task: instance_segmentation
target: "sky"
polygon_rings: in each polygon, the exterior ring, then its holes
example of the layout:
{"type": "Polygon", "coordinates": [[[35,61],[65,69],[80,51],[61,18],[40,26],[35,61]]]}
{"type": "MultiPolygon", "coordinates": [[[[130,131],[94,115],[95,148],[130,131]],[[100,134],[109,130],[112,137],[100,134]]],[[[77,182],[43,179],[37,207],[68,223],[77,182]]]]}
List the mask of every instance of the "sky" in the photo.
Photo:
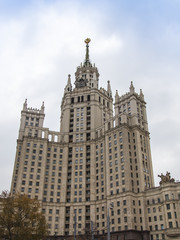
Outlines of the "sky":
{"type": "Polygon", "coordinates": [[[180,48],[180,0],[93,0],[89,1],[77,0],[0,0],[0,107],[1,111],[0,124],[0,190],[9,190],[13,171],[18,133],[20,122],[20,116],[23,104],[27,97],[28,107],[40,108],[43,101],[45,102],[45,122],[43,126],[55,131],[59,131],[60,107],[64,89],[68,78],[68,74],[71,74],[73,84],[75,80],[74,75],[77,67],[85,59],[85,48],[84,39],[91,37],[90,50],[90,56],[91,62],[97,65],[100,75],[100,86],[106,88],[108,79],[110,81],[114,97],[116,89],[122,95],[129,91],[130,82],[132,81],[138,94],[142,88],[147,104],[147,112],[150,136],[155,183],[157,187],[160,180],[157,175],[169,171],[175,180],[180,180],[180,48]]]}

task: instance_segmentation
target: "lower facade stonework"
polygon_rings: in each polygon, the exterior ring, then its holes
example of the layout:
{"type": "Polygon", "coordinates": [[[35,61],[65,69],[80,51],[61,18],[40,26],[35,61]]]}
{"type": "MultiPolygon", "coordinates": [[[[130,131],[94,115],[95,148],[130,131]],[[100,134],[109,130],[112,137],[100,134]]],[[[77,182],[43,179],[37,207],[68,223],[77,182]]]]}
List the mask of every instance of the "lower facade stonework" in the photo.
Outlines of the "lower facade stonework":
{"type": "MultiPolygon", "coordinates": [[[[120,231],[111,233],[110,238],[112,240],[150,240],[150,232],[148,231],[140,231],[132,230],[129,230],[125,231],[120,231]]],[[[106,234],[96,235],[95,234],[93,238],[91,234],[88,234],[76,236],[76,240],[92,240],[90,239],[99,240],[103,240],[107,239],[107,232],[106,234]]],[[[47,239],[48,240],[71,240],[75,239],[74,236],[52,236],[47,239]]]]}

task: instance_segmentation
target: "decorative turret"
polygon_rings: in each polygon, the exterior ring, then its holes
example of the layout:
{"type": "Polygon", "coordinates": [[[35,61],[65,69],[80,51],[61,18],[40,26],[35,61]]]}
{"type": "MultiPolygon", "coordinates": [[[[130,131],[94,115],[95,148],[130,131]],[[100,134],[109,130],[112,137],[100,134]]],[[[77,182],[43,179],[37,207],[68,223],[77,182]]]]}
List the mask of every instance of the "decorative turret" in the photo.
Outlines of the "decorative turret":
{"type": "Polygon", "coordinates": [[[85,60],[83,64],[79,64],[81,65],[77,68],[77,70],[75,74],[76,81],[75,82],[75,86],[76,88],[87,87],[94,88],[98,88],[99,75],[98,70],[95,66],[95,65],[96,64],[92,65],[89,58],[89,44],[91,40],[92,39],[88,38],[85,41],[86,45],[86,49],[85,60]]]}
{"type": "Polygon", "coordinates": [[[107,86],[107,92],[109,97],[112,97],[112,94],[110,82],[108,79],[107,86]]]}
{"type": "Polygon", "coordinates": [[[140,89],[140,97],[143,101],[144,99],[144,95],[142,91],[142,89],[140,89]]]}
{"type": "Polygon", "coordinates": [[[72,91],[71,77],[70,73],[68,76],[68,79],[67,84],[64,90],[65,92],[69,92],[72,91]]]}
{"type": "Polygon", "coordinates": [[[115,99],[115,103],[119,101],[119,97],[118,90],[116,90],[115,99]]]}
{"type": "Polygon", "coordinates": [[[27,110],[27,99],[25,99],[25,101],[23,105],[23,110],[27,110]]]}
{"type": "Polygon", "coordinates": [[[44,107],[44,102],[43,100],[42,105],[40,111],[41,114],[44,114],[45,106],[44,107]]]}
{"type": "Polygon", "coordinates": [[[29,137],[32,133],[32,129],[38,127],[42,128],[43,126],[44,119],[45,117],[45,113],[44,115],[45,109],[44,103],[43,101],[40,109],[29,107],[28,108],[27,99],[25,99],[25,101],[23,105],[23,108],[21,112],[21,118],[20,122],[19,135],[18,139],[22,139],[25,133],[25,129],[27,129],[29,137]]]}
{"type": "Polygon", "coordinates": [[[133,85],[133,82],[131,80],[131,84],[129,90],[130,88],[130,93],[134,93],[135,91],[135,89],[133,85]]]}

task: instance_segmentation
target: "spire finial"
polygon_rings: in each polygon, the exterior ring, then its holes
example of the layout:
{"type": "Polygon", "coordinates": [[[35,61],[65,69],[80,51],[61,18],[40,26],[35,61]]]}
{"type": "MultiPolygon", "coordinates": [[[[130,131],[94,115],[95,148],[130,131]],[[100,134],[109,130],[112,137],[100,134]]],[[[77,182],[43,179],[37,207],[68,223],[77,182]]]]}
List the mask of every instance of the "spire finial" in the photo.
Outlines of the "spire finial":
{"type": "Polygon", "coordinates": [[[23,106],[23,110],[27,110],[27,98],[26,98],[24,103],[23,106]]]}
{"type": "Polygon", "coordinates": [[[90,43],[91,39],[90,38],[86,38],[84,42],[86,43],[86,52],[85,63],[89,62],[89,45],[88,44],[90,43]]]}
{"type": "Polygon", "coordinates": [[[43,100],[41,107],[40,113],[43,113],[44,115],[45,105],[44,107],[44,102],[43,100]]]}
{"type": "Polygon", "coordinates": [[[134,93],[135,89],[133,83],[133,81],[131,81],[130,88],[130,93],[134,93]]]}
{"type": "Polygon", "coordinates": [[[112,94],[110,82],[108,79],[107,84],[107,91],[109,96],[112,97],[112,94]]]}
{"type": "Polygon", "coordinates": [[[68,76],[67,84],[64,90],[66,91],[64,92],[70,92],[72,89],[71,79],[71,75],[69,73],[68,76]]]}
{"type": "Polygon", "coordinates": [[[68,74],[68,83],[66,84],[71,84],[71,76],[72,75],[68,74]]]}
{"type": "Polygon", "coordinates": [[[144,95],[142,89],[140,89],[140,96],[144,101],[144,95]]]}
{"type": "Polygon", "coordinates": [[[90,38],[86,38],[84,42],[88,45],[91,40],[90,38]]]}

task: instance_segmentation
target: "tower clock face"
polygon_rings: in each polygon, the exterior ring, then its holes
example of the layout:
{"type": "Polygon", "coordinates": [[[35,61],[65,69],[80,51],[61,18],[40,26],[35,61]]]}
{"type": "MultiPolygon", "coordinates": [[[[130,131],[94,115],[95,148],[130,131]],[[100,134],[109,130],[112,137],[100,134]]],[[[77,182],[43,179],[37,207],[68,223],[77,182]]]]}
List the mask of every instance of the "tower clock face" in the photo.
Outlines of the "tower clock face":
{"type": "Polygon", "coordinates": [[[87,82],[87,80],[82,78],[80,79],[78,79],[75,84],[76,85],[76,89],[77,88],[85,87],[87,82]]]}

